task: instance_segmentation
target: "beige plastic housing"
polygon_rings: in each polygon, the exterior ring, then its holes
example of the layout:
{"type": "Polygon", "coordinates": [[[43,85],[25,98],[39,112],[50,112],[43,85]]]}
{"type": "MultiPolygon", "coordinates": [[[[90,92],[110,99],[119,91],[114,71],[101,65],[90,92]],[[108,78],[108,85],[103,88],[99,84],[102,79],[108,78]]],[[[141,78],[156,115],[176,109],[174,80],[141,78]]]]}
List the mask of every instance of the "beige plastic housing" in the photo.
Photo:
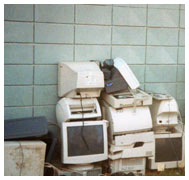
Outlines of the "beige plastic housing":
{"type": "Polygon", "coordinates": [[[152,157],[154,155],[153,152],[154,146],[154,142],[147,142],[142,145],[143,146],[137,147],[132,146],[134,145],[126,146],[119,146],[111,145],[109,151],[109,159],[114,160],[124,158],[129,158],[146,157],[152,157]]]}
{"type": "Polygon", "coordinates": [[[179,110],[178,107],[176,100],[172,97],[171,96],[167,96],[167,98],[164,96],[155,96],[153,99],[153,103],[151,107],[150,105],[151,116],[152,114],[153,127],[156,131],[157,129],[161,130],[165,129],[168,127],[173,127],[177,125],[178,123],[179,110]]]}
{"type": "Polygon", "coordinates": [[[112,94],[108,94],[104,92],[102,94],[102,99],[104,100],[114,108],[121,108],[135,106],[144,106],[151,105],[152,103],[152,96],[139,89],[136,89],[136,91],[128,91],[117,93],[112,94]]]}
{"type": "Polygon", "coordinates": [[[5,141],[4,144],[4,175],[7,176],[17,176],[21,175],[22,176],[43,176],[44,168],[46,145],[44,142],[40,141],[5,141]]]}
{"type": "Polygon", "coordinates": [[[115,146],[119,146],[132,145],[132,147],[135,143],[140,142],[148,143],[149,142],[154,142],[154,132],[152,131],[148,131],[150,132],[142,132],[130,134],[120,135],[114,137],[113,145],[114,144],[115,146]]]}
{"type": "Polygon", "coordinates": [[[110,142],[113,137],[113,135],[118,135],[128,133],[132,133],[142,131],[150,130],[152,127],[152,121],[150,111],[148,106],[132,107],[117,109],[113,108],[104,101],[102,101],[102,106],[103,118],[109,121],[109,141],[110,139],[110,142]]]}
{"type": "Polygon", "coordinates": [[[139,82],[130,68],[124,60],[118,57],[114,59],[114,67],[116,67],[119,71],[122,76],[125,80],[131,89],[135,89],[139,87],[140,85],[140,83],[139,82]]]}
{"type": "Polygon", "coordinates": [[[76,99],[68,98],[61,98],[63,99],[59,100],[56,106],[56,115],[59,126],[61,126],[61,123],[64,122],[75,120],[79,119],[80,121],[81,119],[100,118],[101,116],[101,112],[99,104],[97,99],[95,98],[76,99]]]}
{"type": "MultiPolygon", "coordinates": [[[[185,166],[185,134],[180,127],[178,129],[177,126],[174,133],[166,134],[156,134],[154,135],[155,139],[157,138],[159,139],[160,137],[163,141],[164,138],[173,138],[182,137],[182,160],[180,161],[172,161],[162,162],[156,163],[155,160],[155,156],[151,157],[149,157],[148,162],[148,168],[154,170],[160,168],[158,167],[163,165],[164,169],[175,168],[184,168],[185,166]]],[[[153,150],[154,152],[154,156],[155,154],[155,145],[153,150]]]]}
{"type": "Polygon", "coordinates": [[[144,157],[140,158],[129,158],[125,159],[127,158],[122,159],[112,160],[109,161],[109,165],[110,167],[111,173],[121,172],[128,173],[132,172],[133,173],[136,175],[145,175],[146,163],[146,158],[144,157]]]}
{"type": "Polygon", "coordinates": [[[61,150],[62,156],[62,163],[67,164],[84,164],[97,162],[102,161],[108,159],[108,145],[107,130],[107,126],[108,122],[106,120],[103,120],[99,121],[92,121],[74,122],[63,122],[61,128],[62,147],[62,152],[61,150]],[[101,125],[103,126],[103,130],[104,148],[104,152],[100,154],[93,154],[78,156],[68,156],[68,135],[67,131],[68,127],[73,127],[84,126],[92,126],[101,125]]]}
{"type": "Polygon", "coordinates": [[[122,158],[128,158],[147,157],[153,157],[154,155],[154,148],[155,144],[154,137],[154,132],[152,131],[148,132],[144,132],[131,134],[127,134],[119,136],[115,136],[114,144],[110,144],[109,153],[109,158],[113,160],[119,159],[122,158]]]}
{"type": "Polygon", "coordinates": [[[61,97],[81,98],[81,97],[85,98],[92,97],[99,97],[101,91],[104,87],[104,76],[97,63],[93,62],[60,62],[58,66],[58,96],[61,97]]]}

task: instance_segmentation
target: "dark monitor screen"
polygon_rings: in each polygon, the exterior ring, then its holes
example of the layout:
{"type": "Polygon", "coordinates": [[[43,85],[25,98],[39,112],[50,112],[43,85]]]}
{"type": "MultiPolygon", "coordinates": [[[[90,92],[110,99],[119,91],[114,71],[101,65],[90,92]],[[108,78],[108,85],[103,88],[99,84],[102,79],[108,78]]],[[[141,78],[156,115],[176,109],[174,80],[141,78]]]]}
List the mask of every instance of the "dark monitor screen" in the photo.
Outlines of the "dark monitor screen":
{"type": "Polygon", "coordinates": [[[160,138],[156,139],[155,144],[155,162],[160,162],[177,161],[182,160],[182,139],[181,137],[179,138],[160,138]]]}
{"type": "Polygon", "coordinates": [[[67,127],[67,131],[68,139],[67,138],[68,146],[68,156],[80,156],[84,155],[103,154],[104,152],[104,142],[103,129],[103,125],[94,125],[90,126],[83,126],[71,127],[67,127]]]}

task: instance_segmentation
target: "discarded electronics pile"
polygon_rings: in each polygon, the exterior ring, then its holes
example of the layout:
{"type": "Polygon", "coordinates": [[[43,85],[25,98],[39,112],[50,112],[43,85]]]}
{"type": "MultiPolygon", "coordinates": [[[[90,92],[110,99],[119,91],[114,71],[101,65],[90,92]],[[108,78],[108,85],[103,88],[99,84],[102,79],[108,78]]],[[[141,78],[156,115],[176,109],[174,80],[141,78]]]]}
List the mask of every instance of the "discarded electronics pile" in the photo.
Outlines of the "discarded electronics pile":
{"type": "Polygon", "coordinates": [[[135,175],[145,175],[146,165],[149,169],[174,168],[179,166],[184,166],[184,131],[179,120],[179,112],[177,104],[174,98],[168,95],[158,94],[149,94],[139,89],[140,84],[131,70],[124,60],[120,58],[106,60],[102,63],[96,62],[63,62],[58,65],[58,94],[61,98],[58,102],[56,108],[56,114],[58,123],[61,129],[62,147],[62,164],[68,164],[69,169],[75,170],[83,175],[100,175],[102,168],[99,166],[95,167],[95,162],[103,161],[108,159],[110,173],[124,172],[125,174],[132,173],[135,175]],[[100,99],[98,103],[97,97],[100,99]]]}
{"type": "Polygon", "coordinates": [[[5,159],[4,163],[5,167],[5,175],[44,175],[44,162],[46,167],[54,167],[57,176],[63,176],[70,175],[77,176],[95,176],[107,173],[114,175],[121,172],[125,175],[145,175],[146,168],[151,169],[163,170],[167,168],[175,168],[179,167],[183,168],[185,164],[185,140],[184,129],[177,103],[173,97],[165,94],[150,94],[143,91],[139,88],[140,84],[131,70],[124,60],[120,58],[116,58],[98,62],[93,61],[85,62],[63,62],[58,64],[58,95],[61,99],[57,102],[56,109],[56,116],[58,125],[61,131],[61,164],[61,168],[56,167],[51,161],[57,140],[48,130],[48,123],[46,117],[39,117],[23,118],[6,120],[4,128],[5,135],[4,140],[5,159]]]}

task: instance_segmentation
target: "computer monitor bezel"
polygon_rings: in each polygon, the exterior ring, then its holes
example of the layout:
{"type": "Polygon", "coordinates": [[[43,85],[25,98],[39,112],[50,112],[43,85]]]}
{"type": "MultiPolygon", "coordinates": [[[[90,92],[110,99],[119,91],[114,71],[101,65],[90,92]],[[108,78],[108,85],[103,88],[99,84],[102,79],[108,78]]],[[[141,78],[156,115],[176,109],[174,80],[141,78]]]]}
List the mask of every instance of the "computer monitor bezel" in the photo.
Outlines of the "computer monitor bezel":
{"type": "Polygon", "coordinates": [[[62,163],[67,164],[83,164],[97,162],[105,160],[108,158],[108,147],[107,130],[107,123],[109,123],[105,120],[100,120],[102,121],[87,121],[81,122],[83,121],[77,122],[64,122],[63,121],[61,130],[62,144],[62,148],[61,153],[62,151],[62,163]],[[68,156],[68,142],[67,127],[70,127],[83,126],[84,123],[84,127],[85,126],[102,125],[103,127],[104,146],[104,153],[100,154],[87,155],[77,156],[68,156]]]}

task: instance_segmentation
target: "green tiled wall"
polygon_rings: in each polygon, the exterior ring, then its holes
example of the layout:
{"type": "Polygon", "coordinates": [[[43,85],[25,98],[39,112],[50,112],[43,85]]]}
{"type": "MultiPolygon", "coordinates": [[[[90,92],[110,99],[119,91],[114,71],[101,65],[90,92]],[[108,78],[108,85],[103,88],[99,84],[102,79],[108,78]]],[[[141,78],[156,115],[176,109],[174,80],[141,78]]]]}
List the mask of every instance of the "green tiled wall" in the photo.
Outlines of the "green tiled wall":
{"type": "Polygon", "coordinates": [[[141,84],[141,88],[148,91],[167,93],[172,94],[177,100],[183,117],[185,110],[185,92],[184,94],[185,80],[184,74],[185,70],[185,9],[184,5],[172,4],[157,5],[135,4],[124,5],[120,4],[112,5],[33,5],[10,5],[5,5],[5,50],[4,48],[5,56],[4,62],[5,66],[5,119],[45,115],[49,121],[56,121],[55,112],[55,105],[58,100],[57,93],[57,63],[63,61],[70,61],[103,60],[109,58],[122,57],[130,66],[141,84]]]}

